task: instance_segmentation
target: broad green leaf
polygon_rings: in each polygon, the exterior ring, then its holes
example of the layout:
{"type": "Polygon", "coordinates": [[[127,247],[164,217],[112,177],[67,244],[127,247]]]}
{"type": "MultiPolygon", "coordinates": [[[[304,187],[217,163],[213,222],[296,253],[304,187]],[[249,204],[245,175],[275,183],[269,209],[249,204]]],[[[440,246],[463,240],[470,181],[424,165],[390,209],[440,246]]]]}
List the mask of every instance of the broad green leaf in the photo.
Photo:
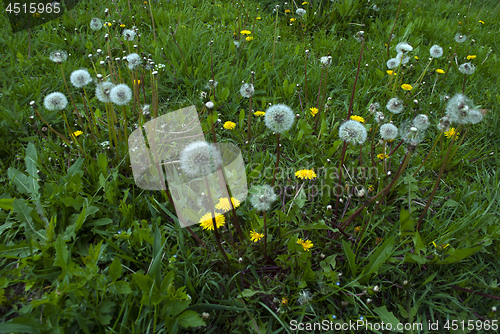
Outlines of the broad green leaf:
{"type": "Polygon", "coordinates": [[[356,276],[357,268],[355,261],[355,255],[348,243],[344,240],[342,240],[342,246],[345,254],[348,261],[349,267],[353,276],[356,276]]]}
{"type": "Polygon", "coordinates": [[[190,327],[195,327],[206,326],[206,325],[200,316],[195,311],[187,310],[189,311],[185,311],[178,316],[177,319],[180,326],[185,328],[190,327]]]}
{"type": "Polygon", "coordinates": [[[122,268],[119,257],[117,256],[116,255],[114,259],[112,262],[109,266],[108,269],[108,273],[110,277],[112,282],[116,281],[121,275],[122,273],[122,268]]]}
{"type": "Polygon", "coordinates": [[[443,260],[436,262],[438,264],[448,264],[460,261],[461,260],[476,253],[477,252],[482,249],[482,245],[477,247],[471,248],[457,249],[451,250],[447,252],[448,257],[443,260]]]}
{"type": "Polygon", "coordinates": [[[364,267],[363,272],[366,275],[370,275],[377,272],[380,267],[390,258],[394,251],[393,248],[395,242],[395,238],[394,236],[385,240],[383,244],[379,245],[371,254],[369,257],[369,263],[364,267]]]}
{"type": "Polygon", "coordinates": [[[132,290],[129,283],[125,281],[117,281],[110,284],[110,292],[113,294],[128,294],[132,293],[132,290]]]}
{"type": "Polygon", "coordinates": [[[388,311],[386,306],[385,305],[380,307],[376,307],[372,310],[379,315],[380,319],[381,322],[393,324],[392,325],[393,330],[401,333],[404,331],[402,330],[398,330],[397,327],[400,322],[398,318],[396,318],[392,312],[388,311]]]}
{"type": "Polygon", "coordinates": [[[11,198],[4,198],[0,199],[0,209],[5,210],[13,210],[13,203],[15,199],[11,198]]]}
{"type": "Polygon", "coordinates": [[[20,193],[33,195],[35,192],[35,188],[34,190],[33,186],[32,177],[26,175],[15,168],[11,167],[9,167],[7,171],[8,176],[9,178],[16,187],[17,189],[20,193]]]}
{"type": "Polygon", "coordinates": [[[69,256],[67,248],[65,243],[61,235],[59,235],[56,240],[55,245],[55,246],[56,253],[54,261],[54,265],[62,268],[64,273],[67,266],[68,256],[69,256]]]}
{"type": "Polygon", "coordinates": [[[101,153],[98,155],[97,162],[100,170],[103,175],[107,175],[108,162],[107,157],[105,154],[101,153]]]}

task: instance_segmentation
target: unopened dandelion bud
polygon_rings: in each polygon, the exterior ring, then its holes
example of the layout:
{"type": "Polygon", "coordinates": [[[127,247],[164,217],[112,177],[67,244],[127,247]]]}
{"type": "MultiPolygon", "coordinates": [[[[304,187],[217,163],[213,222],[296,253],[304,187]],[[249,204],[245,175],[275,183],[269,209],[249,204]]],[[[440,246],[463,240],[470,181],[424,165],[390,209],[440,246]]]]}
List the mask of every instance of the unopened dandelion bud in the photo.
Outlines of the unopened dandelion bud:
{"type": "Polygon", "coordinates": [[[158,74],[158,70],[157,72],[156,70],[151,73],[155,76],[158,74]]]}
{"type": "Polygon", "coordinates": [[[373,292],[377,293],[381,290],[380,289],[378,285],[374,285],[372,291],[373,289],[373,292]]]}
{"type": "Polygon", "coordinates": [[[496,312],[497,311],[497,307],[495,306],[494,305],[491,309],[492,312],[496,312]]]}

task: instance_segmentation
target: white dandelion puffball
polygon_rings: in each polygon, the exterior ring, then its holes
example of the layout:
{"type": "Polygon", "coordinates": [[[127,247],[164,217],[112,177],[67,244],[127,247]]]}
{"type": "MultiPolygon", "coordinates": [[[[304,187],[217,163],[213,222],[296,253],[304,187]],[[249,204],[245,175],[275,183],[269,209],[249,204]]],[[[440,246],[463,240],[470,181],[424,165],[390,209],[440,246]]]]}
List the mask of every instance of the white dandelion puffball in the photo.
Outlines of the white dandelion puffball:
{"type": "Polygon", "coordinates": [[[383,140],[392,140],[396,138],[398,134],[398,130],[396,126],[391,123],[385,123],[387,124],[383,124],[380,128],[380,134],[383,140]]]}
{"type": "Polygon", "coordinates": [[[136,32],[133,30],[129,29],[125,29],[123,32],[123,36],[126,41],[133,41],[136,35],[136,32]]]}
{"type": "Polygon", "coordinates": [[[277,104],[268,108],[265,113],[264,119],[266,127],[275,132],[282,133],[289,130],[292,126],[294,124],[295,118],[294,114],[291,108],[286,105],[282,104],[277,104]]]}
{"type": "Polygon", "coordinates": [[[393,69],[398,67],[400,63],[400,59],[398,58],[392,58],[387,61],[387,67],[392,70],[393,69]]]}
{"type": "Polygon", "coordinates": [[[427,115],[423,114],[418,114],[414,119],[412,123],[412,125],[418,129],[419,130],[425,130],[429,127],[430,123],[427,115]]]}
{"type": "Polygon", "coordinates": [[[439,123],[437,126],[440,131],[448,131],[451,125],[451,121],[450,117],[446,116],[445,116],[441,118],[439,123]]]}
{"type": "Polygon", "coordinates": [[[248,193],[252,193],[250,200],[251,205],[258,211],[267,211],[271,209],[272,203],[276,201],[277,197],[274,191],[274,188],[266,184],[261,186],[253,186],[248,193]]]}
{"type": "Polygon", "coordinates": [[[476,124],[480,122],[483,118],[483,114],[478,110],[476,109],[472,109],[474,110],[470,110],[468,116],[468,122],[472,124],[476,124]]]}
{"type": "Polygon", "coordinates": [[[82,88],[88,84],[92,81],[92,79],[89,73],[86,69],[82,69],[74,71],[73,71],[70,76],[70,81],[72,85],[78,88],[82,88]]]}
{"type": "Polygon", "coordinates": [[[252,84],[246,83],[242,85],[240,89],[240,94],[245,98],[250,98],[254,93],[254,87],[252,84]]]}
{"type": "Polygon", "coordinates": [[[142,63],[142,60],[140,56],[136,53],[132,53],[126,56],[128,63],[129,70],[130,69],[134,69],[142,63]]]}
{"type": "Polygon", "coordinates": [[[330,56],[323,56],[325,57],[321,57],[320,62],[325,66],[329,66],[331,63],[332,57],[330,56]]]}
{"type": "Polygon", "coordinates": [[[61,63],[67,60],[68,56],[67,52],[62,50],[58,50],[53,52],[52,52],[49,57],[50,59],[51,60],[56,63],[61,63]]]}
{"type": "Polygon", "coordinates": [[[443,54],[443,48],[437,45],[433,45],[430,49],[430,56],[433,58],[440,58],[443,54]]]}
{"type": "Polygon", "coordinates": [[[132,96],[132,92],[130,88],[125,84],[118,84],[111,89],[110,94],[110,98],[112,103],[119,105],[124,105],[128,103],[131,100],[132,96]]]}
{"type": "Polygon", "coordinates": [[[311,300],[312,298],[312,294],[308,291],[310,290],[305,290],[307,291],[301,291],[303,292],[299,293],[299,297],[298,300],[299,304],[304,305],[308,304],[311,300]]]}
{"type": "Polygon", "coordinates": [[[446,108],[446,115],[450,118],[451,122],[461,124],[465,124],[469,122],[468,115],[469,117],[469,111],[473,109],[472,101],[462,94],[457,94],[450,99],[449,98],[446,108]]]}
{"type": "Polygon", "coordinates": [[[306,10],[302,8],[298,8],[296,11],[296,14],[300,16],[302,16],[306,14],[306,10]]]}
{"type": "Polygon", "coordinates": [[[103,25],[102,26],[102,21],[98,18],[93,18],[90,22],[90,26],[91,30],[92,30],[96,31],[101,29],[103,25]]]}
{"type": "Polygon", "coordinates": [[[55,92],[48,94],[44,99],[44,105],[46,109],[51,110],[60,110],[64,109],[67,105],[68,101],[64,94],[63,94],[59,92],[55,92]]]}
{"type": "Polygon", "coordinates": [[[402,63],[400,64],[407,64],[409,62],[410,58],[411,57],[406,54],[400,53],[399,52],[396,58],[402,63]]]}
{"type": "Polygon", "coordinates": [[[463,35],[459,33],[457,33],[454,38],[457,43],[461,43],[466,42],[464,41],[468,38],[467,37],[466,35],[463,35]]]}
{"type": "Polygon", "coordinates": [[[423,140],[425,136],[425,132],[424,130],[420,130],[412,125],[412,122],[405,122],[401,127],[400,131],[402,140],[406,143],[412,146],[416,146],[423,141],[423,140]]]}
{"type": "Polygon", "coordinates": [[[407,43],[406,42],[402,42],[398,44],[397,43],[396,49],[397,53],[404,53],[402,54],[409,52],[413,50],[413,47],[407,43]]]}
{"type": "Polygon", "coordinates": [[[379,107],[380,109],[380,104],[378,102],[374,102],[369,105],[368,109],[370,113],[371,114],[372,114],[377,111],[378,111],[379,107]]]}
{"type": "Polygon", "coordinates": [[[375,121],[380,124],[381,123],[383,123],[385,119],[385,115],[382,112],[378,111],[376,113],[375,111],[374,117],[375,121]]]}
{"type": "Polygon", "coordinates": [[[187,145],[180,154],[180,166],[182,171],[189,177],[199,177],[211,174],[217,171],[222,164],[222,157],[216,145],[203,141],[196,141],[187,145]]]}
{"type": "Polygon", "coordinates": [[[111,90],[114,86],[114,84],[108,81],[100,83],[96,87],[96,96],[98,100],[102,102],[107,103],[111,102],[111,100],[110,96],[111,90]]]}
{"type": "Polygon", "coordinates": [[[462,74],[469,75],[473,74],[475,70],[475,66],[472,63],[468,62],[469,63],[465,63],[461,65],[460,64],[459,70],[462,74]]]}
{"type": "Polygon", "coordinates": [[[353,120],[348,120],[341,125],[339,129],[339,135],[342,140],[348,143],[356,144],[360,144],[364,143],[367,137],[367,132],[363,124],[357,121],[353,120]]]}
{"type": "Polygon", "coordinates": [[[395,97],[389,100],[386,106],[387,109],[394,114],[398,114],[404,111],[404,106],[403,102],[399,99],[395,97]]]}

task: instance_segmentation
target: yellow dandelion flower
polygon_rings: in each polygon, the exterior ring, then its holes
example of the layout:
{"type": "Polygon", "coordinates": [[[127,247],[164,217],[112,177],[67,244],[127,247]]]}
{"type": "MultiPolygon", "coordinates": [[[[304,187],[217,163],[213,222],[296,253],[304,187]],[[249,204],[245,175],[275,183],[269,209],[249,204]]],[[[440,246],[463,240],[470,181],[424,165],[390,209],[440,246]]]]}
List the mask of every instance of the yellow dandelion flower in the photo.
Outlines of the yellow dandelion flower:
{"type": "Polygon", "coordinates": [[[476,55],[468,55],[467,58],[467,60],[475,59],[476,57],[476,55]]]}
{"type": "MultiPolygon", "coordinates": [[[[213,219],[212,213],[208,212],[210,213],[208,213],[201,217],[199,222],[201,227],[205,230],[214,230],[214,227],[212,217],[213,219]]],[[[225,217],[221,214],[217,212],[215,212],[216,217],[215,218],[217,228],[218,228],[222,227],[225,223],[225,217]]]]}
{"type": "Polygon", "coordinates": [[[383,160],[389,157],[387,154],[385,154],[381,153],[377,155],[377,158],[383,160]]]}
{"type": "Polygon", "coordinates": [[[112,25],[112,23],[108,22],[107,22],[103,24],[105,25],[103,26],[111,27],[112,25]]]}
{"type": "Polygon", "coordinates": [[[290,13],[291,12],[288,8],[287,10],[286,8],[285,13],[290,13]]]}
{"type": "Polygon", "coordinates": [[[286,306],[287,304],[288,306],[288,299],[286,297],[282,297],[282,299],[281,304],[286,306]]]}
{"type": "Polygon", "coordinates": [[[261,20],[261,17],[259,16],[255,18],[258,20],[261,20]]]}
{"type": "MultiPolygon", "coordinates": [[[[231,210],[231,206],[228,198],[220,198],[218,203],[216,204],[215,208],[222,211],[226,212],[231,210]]],[[[231,197],[231,202],[233,207],[235,208],[239,207],[241,203],[240,202],[239,200],[233,197],[231,197]]]]}
{"type": "Polygon", "coordinates": [[[373,185],[369,185],[368,188],[368,192],[374,191],[374,189],[373,185]]]}
{"type": "Polygon", "coordinates": [[[226,129],[232,130],[233,129],[236,127],[236,123],[229,121],[228,121],[224,123],[223,127],[226,129]]]}
{"type": "Polygon", "coordinates": [[[365,121],[363,117],[355,115],[349,117],[351,118],[349,119],[357,121],[361,123],[364,123],[365,121]]]}
{"type": "Polygon", "coordinates": [[[387,70],[386,73],[391,76],[393,75],[397,75],[397,73],[395,73],[395,72],[391,70],[387,70]]]}
{"type": "Polygon", "coordinates": [[[418,56],[414,56],[414,57],[417,61],[419,58],[418,56]]]}
{"type": "Polygon", "coordinates": [[[457,138],[459,134],[459,133],[455,131],[455,127],[454,129],[453,127],[448,130],[449,131],[444,132],[444,135],[448,138],[452,138],[455,134],[456,133],[457,138]]]}
{"type": "Polygon", "coordinates": [[[135,80],[134,78],[134,85],[140,85],[141,84],[141,80],[139,79],[135,80]]]}
{"type": "Polygon", "coordinates": [[[478,22],[482,24],[484,24],[484,21],[480,20],[478,22]]]}
{"type": "Polygon", "coordinates": [[[312,170],[300,170],[295,173],[295,175],[296,177],[302,179],[312,179],[317,177],[316,173],[312,170]]]}
{"type": "Polygon", "coordinates": [[[290,18],[290,22],[293,22],[297,20],[294,18],[290,18]]]}
{"type": "Polygon", "coordinates": [[[298,238],[297,243],[298,244],[302,246],[304,251],[309,251],[309,249],[313,247],[313,243],[309,240],[305,240],[305,241],[300,238],[298,238]]]}
{"type": "Polygon", "coordinates": [[[302,2],[302,5],[304,5],[308,4],[308,2],[302,2]]]}
{"type": "Polygon", "coordinates": [[[264,234],[261,234],[254,231],[250,231],[250,240],[254,242],[257,242],[264,237],[264,234]]]}
{"type": "Polygon", "coordinates": [[[254,112],[254,115],[257,116],[264,116],[265,114],[265,112],[261,111],[258,111],[254,112]]]}
{"type": "Polygon", "coordinates": [[[35,13],[34,12],[33,17],[40,17],[40,14],[39,13],[35,13]]]}
{"type": "Polygon", "coordinates": [[[436,73],[440,74],[444,74],[446,72],[444,70],[440,69],[436,69],[436,73]]]}
{"type": "Polygon", "coordinates": [[[123,27],[121,28],[125,27],[125,24],[120,24],[120,27],[123,27]]]}
{"type": "Polygon", "coordinates": [[[354,233],[359,233],[361,230],[361,226],[356,226],[354,230],[354,233]]]}
{"type": "Polygon", "coordinates": [[[314,107],[311,107],[310,110],[311,115],[314,117],[318,112],[319,111],[318,108],[314,107]]]}
{"type": "Polygon", "coordinates": [[[240,33],[243,35],[250,35],[251,33],[251,31],[247,30],[242,30],[240,33]]]}
{"type": "Polygon", "coordinates": [[[75,138],[81,135],[82,133],[83,135],[83,132],[79,130],[74,132],[70,135],[74,138],[75,138]]]}
{"type": "Polygon", "coordinates": [[[251,36],[247,36],[246,39],[246,41],[251,41],[255,38],[251,36]]]}
{"type": "Polygon", "coordinates": [[[401,88],[406,91],[409,91],[413,89],[413,87],[409,84],[405,84],[401,85],[401,88]]]}

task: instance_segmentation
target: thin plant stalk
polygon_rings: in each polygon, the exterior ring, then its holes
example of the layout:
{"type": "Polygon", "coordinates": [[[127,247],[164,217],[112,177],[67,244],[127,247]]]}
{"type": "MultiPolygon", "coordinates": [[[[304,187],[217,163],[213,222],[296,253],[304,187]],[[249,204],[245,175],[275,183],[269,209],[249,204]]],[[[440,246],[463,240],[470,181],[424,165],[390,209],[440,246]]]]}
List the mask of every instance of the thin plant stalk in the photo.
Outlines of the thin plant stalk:
{"type": "Polygon", "coordinates": [[[399,1],[399,2],[397,11],[394,23],[389,36],[389,40],[387,44],[387,57],[390,58],[390,45],[392,40],[392,36],[396,26],[399,16],[402,0],[399,1]]]}
{"type": "Polygon", "coordinates": [[[149,7],[150,11],[150,13],[152,24],[153,34],[154,40],[156,43],[156,40],[155,26],[153,14],[151,3],[151,0],[148,0],[149,7]]]}
{"type": "Polygon", "coordinates": [[[441,137],[443,132],[440,132],[440,133],[434,142],[433,146],[432,147],[429,151],[429,152],[425,158],[417,169],[412,176],[415,177],[417,173],[418,173],[430,156],[437,144],[441,137]]]}
{"type": "Polygon", "coordinates": [[[278,15],[278,6],[275,7],[276,12],[275,23],[275,31],[274,36],[273,49],[272,62],[272,66],[274,66],[275,51],[276,47],[277,35],[278,15]]]}
{"type": "MultiPolygon", "coordinates": [[[[251,129],[252,111],[252,96],[250,96],[249,99],[249,107],[248,122],[247,137],[247,141],[250,142],[251,136],[251,129]]],[[[253,70],[251,73],[251,79],[252,85],[253,87],[254,80],[254,76],[255,74],[253,70]]]]}
{"type": "Polygon", "coordinates": [[[277,133],[277,158],[275,167],[273,173],[273,179],[271,185],[271,187],[274,187],[276,179],[276,173],[279,165],[280,157],[280,142],[279,144],[280,135],[281,134],[277,133]]]}
{"type": "Polygon", "coordinates": [[[266,213],[268,212],[264,211],[263,214],[264,231],[264,235],[263,250],[264,257],[267,257],[267,230],[266,213]]]}

